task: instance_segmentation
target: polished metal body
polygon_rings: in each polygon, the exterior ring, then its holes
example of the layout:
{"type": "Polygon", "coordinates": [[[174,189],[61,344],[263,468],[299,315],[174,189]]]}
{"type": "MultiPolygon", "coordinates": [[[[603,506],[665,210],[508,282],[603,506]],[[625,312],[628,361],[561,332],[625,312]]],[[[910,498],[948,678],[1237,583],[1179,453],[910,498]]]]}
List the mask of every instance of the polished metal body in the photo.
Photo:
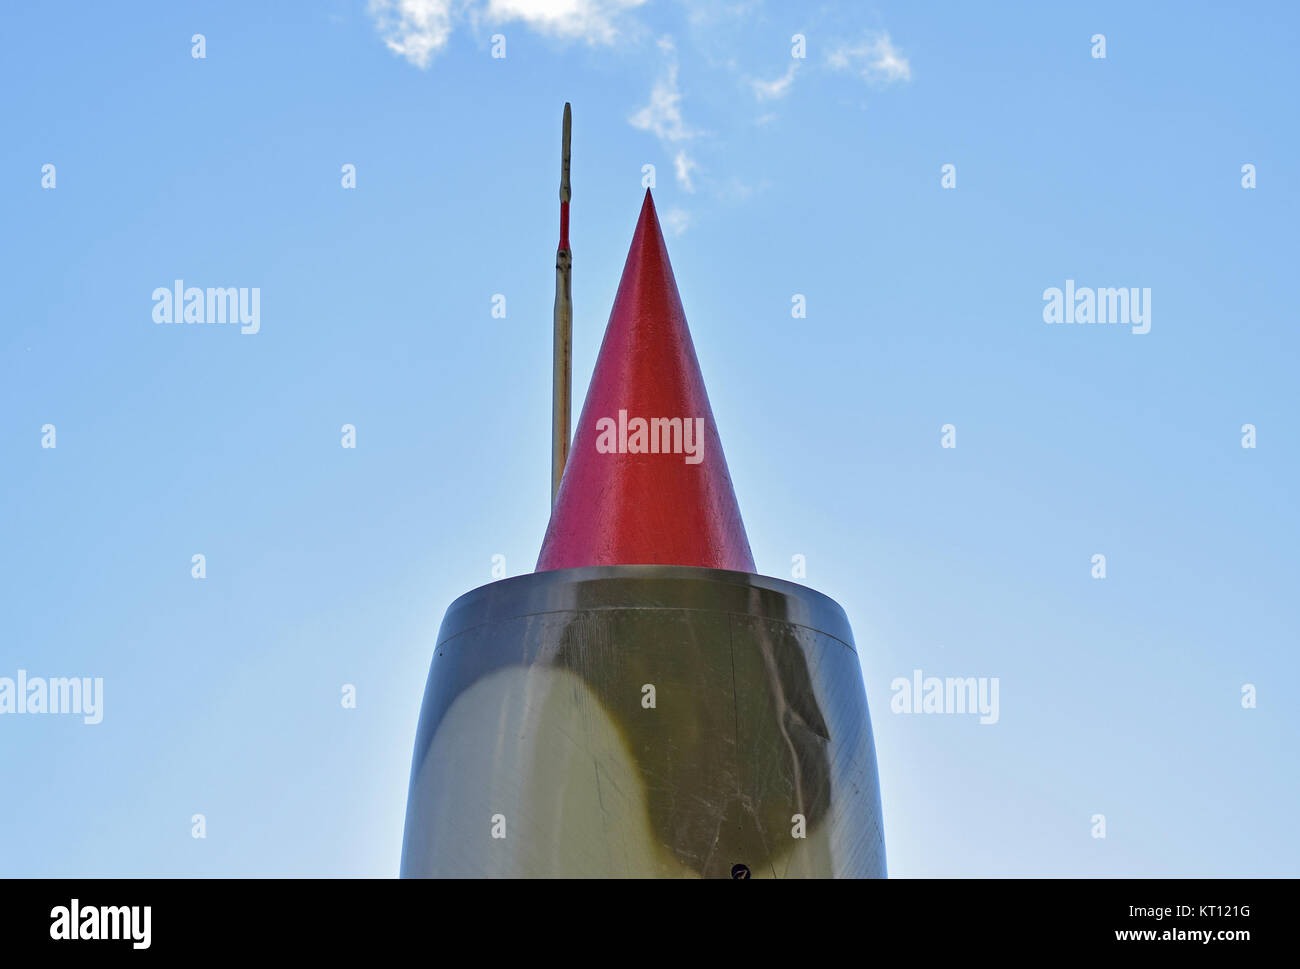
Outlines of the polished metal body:
{"type": "Polygon", "coordinates": [[[422,707],[409,792],[402,863],[403,876],[884,876],[886,870],[875,752],[861,670],[846,615],[830,598],[795,583],[739,572],[678,566],[636,565],[565,569],[522,575],[475,589],[453,602],[441,626],[422,707]]]}

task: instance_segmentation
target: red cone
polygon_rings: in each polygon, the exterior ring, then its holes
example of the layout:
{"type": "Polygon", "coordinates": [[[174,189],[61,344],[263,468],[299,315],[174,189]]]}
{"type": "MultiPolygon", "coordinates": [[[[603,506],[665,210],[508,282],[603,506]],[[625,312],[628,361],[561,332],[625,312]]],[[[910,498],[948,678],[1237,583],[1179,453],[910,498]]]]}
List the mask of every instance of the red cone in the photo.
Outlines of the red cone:
{"type": "Polygon", "coordinates": [[[695,566],[755,572],[753,559],[650,192],[647,192],[535,571],[599,565],[652,564],[695,566]]]}

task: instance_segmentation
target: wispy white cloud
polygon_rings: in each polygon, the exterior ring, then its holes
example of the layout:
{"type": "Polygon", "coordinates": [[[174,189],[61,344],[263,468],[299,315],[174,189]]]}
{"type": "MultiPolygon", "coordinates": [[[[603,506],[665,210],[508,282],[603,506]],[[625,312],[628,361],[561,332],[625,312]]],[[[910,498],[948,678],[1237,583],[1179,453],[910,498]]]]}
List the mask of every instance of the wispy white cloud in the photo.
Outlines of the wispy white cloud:
{"type": "MultiPolygon", "coordinates": [[[[625,50],[644,53],[648,28],[640,15],[649,0],[368,0],[368,11],[383,42],[392,52],[425,69],[449,43],[458,26],[513,25],[564,41],[601,45],[621,45],[625,50]]],[[[694,193],[699,182],[704,190],[721,199],[743,202],[755,188],[733,178],[730,182],[696,162],[699,144],[710,141],[710,134],[691,125],[684,114],[677,48],[671,36],[663,36],[655,44],[662,55],[645,104],[626,117],[631,126],[654,136],[671,159],[676,183],[686,193],[694,193]]],[[[768,78],[751,75],[726,50],[733,36],[725,24],[752,16],[757,0],[686,2],[691,72],[726,71],[764,106],[788,96],[806,64],[794,57],[780,75],[768,78]],[[701,48],[703,35],[716,36],[723,49],[711,54],[701,48]]],[[[910,63],[885,31],[877,31],[830,49],[824,62],[831,70],[860,77],[876,87],[911,81],[910,63]]],[[[675,207],[664,214],[666,229],[679,236],[691,222],[690,212],[675,207]]],[[[763,108],[752,124],[761,127],[776,121],[776,115],[763,108]]]]}
{"type": "Polygon", "coordinates": [[[375,21],[377,30],[390,50],[421,68],[427,67],[433,55],[447,45],[452,29],[451,14],[452,0],[369,0],[368,11],[375,21]]]}
{"type": "Polygon", "coordinates": [[[692,137],[694,133],[685,124],[681,109],[681,94],[678,87],[678,67],[675,56],[675,49],[670,38],[663,38],[658,46],[670,54],[671,60],[652,86],[649,103],[629,117],[629,122],[633,127],[651,132],[664,141],[671,143],[681,142],[692,137]]]}
{"type": "Polygon", "coordinates": [[[427,68],[436,54],[446,47],[457,21],[465,19],[499,25],[519,23],[537,32],[567,40],[582,41],[593,45],[614,43],[631,24],[628,14],[647,0],[368,0],[368,10],[380,35],[389,49],[421,68],[427,68]]]}
{"type": "Polygon", "coordinates": [[[688,212],[680,208],[670,208],[664,213],[663,222],[669,232],[675,236],[679,236],[684,233],[690,224],[691,218],[688,212]]]}
{"type": "Polygon", "coordinates": [[[770,81],[758,79],[753,79],[750,83],[756,98],[761,101],[782,98],[788,93],[794,82],[799,62],[793,58],[788,68],[784,74],[770,81]]]}
{"type": "Polygon", "coordinates": [[[674,165],[677,182],[688,192],[695,191],[691,174],[698,166],[682,144],[696,136],[697,132],[690,128],[684,120],[681,104],[682,98],[678,85],[678,68],[675,45],[671,37],[662,37],[657,45],[668,56],[668,63],[652,86],[649,103],[631,115],[628,120],[632,127],[652,133],[666,146],[675,147],[674,165]]]}
{"type": "Polygon", "coordinates": [[[688,154],[685,149],[680,149],[674,159],[676,179],[686,192],[694,192],[694,187],[691,177],[691,172],[698,167],[695,162],[688,154]]]}
{"type": "Polygon", "coordinates": [[[486,19],[498,23],[521,21],[540,32],[568,39],[582,40],[592,44],[611,44],[619,38],[622,32],[624,15],[630,10],[643,5],[647,0],[488,0],[486,19]]]}
{"type": "Polygon", "coordinates": [[[887,32],[880,32],[868,36],[858,44],[840,46],[829,53],[828,62],[833,69],[857,74],[870,83],[883,85],[911,80],[910,62],[893,44],[887,32]]]}

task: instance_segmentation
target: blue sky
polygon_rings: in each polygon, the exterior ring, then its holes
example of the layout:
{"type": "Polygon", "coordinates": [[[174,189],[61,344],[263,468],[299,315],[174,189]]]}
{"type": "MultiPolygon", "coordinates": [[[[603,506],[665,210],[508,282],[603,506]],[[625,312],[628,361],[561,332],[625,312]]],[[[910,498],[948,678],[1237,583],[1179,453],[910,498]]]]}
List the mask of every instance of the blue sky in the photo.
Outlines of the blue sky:
{"type": "Polygon", "coordinates": [[[1055,5],[701,3],[510,0],[377,4],[331,2],[7,6],[0,16],[0,174],[7,323],[0,337],[0,676],[103,676],[103,723],[68,716],[0,715],[0,873],[396,874],[415,721],[441,613],[455,596],[490,579],[494,554],[511,574],[531,571],[547,520],[550,329],[560,108],[574,103],[575,394],[584,393],[640,204],[644,165],[655,165],[656,201],[759,571],[789,578],[793,555],[807,558],[806,583],[838,599],[854,625],[876,733],[891,875],[1297,874],[1297,603],[1295,226],[1297,222],[1295,9],[1290,5],[1055,5]],[[179,278],[191,286],[259,288],[261,329],[155,324],[151,293],[179,278]],[[998,677],[1000,719],[891,713],[893,679],[924,675],[998,677]],[[1150,289],[1151,328],[1045,324],[1044,291],[1066,285],[1150,289]],[[190,837],[193,814],[206,816],[207,838],[190,837]],[[357,708],[341,707],[342,684],[356,686],[357,708]]]}

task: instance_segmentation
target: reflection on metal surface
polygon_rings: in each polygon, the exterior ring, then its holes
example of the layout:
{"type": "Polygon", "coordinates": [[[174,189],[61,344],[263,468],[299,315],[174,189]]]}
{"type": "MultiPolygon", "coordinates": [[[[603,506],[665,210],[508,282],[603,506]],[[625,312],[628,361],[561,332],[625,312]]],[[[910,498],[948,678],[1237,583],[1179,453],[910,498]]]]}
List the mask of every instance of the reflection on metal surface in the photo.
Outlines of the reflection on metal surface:
{"type": "Polygon", "coordinates": [[[451,605],[440,632],[420,718],[409,794],[402,875],[706,876],[715,877],[884,876],[885,864],[875,753],[861,673],[846,617],[831,599],[794,583],[737,572],[670,566],[612,566],[543,572],[507,579],[470,592],[451,605]]]}

